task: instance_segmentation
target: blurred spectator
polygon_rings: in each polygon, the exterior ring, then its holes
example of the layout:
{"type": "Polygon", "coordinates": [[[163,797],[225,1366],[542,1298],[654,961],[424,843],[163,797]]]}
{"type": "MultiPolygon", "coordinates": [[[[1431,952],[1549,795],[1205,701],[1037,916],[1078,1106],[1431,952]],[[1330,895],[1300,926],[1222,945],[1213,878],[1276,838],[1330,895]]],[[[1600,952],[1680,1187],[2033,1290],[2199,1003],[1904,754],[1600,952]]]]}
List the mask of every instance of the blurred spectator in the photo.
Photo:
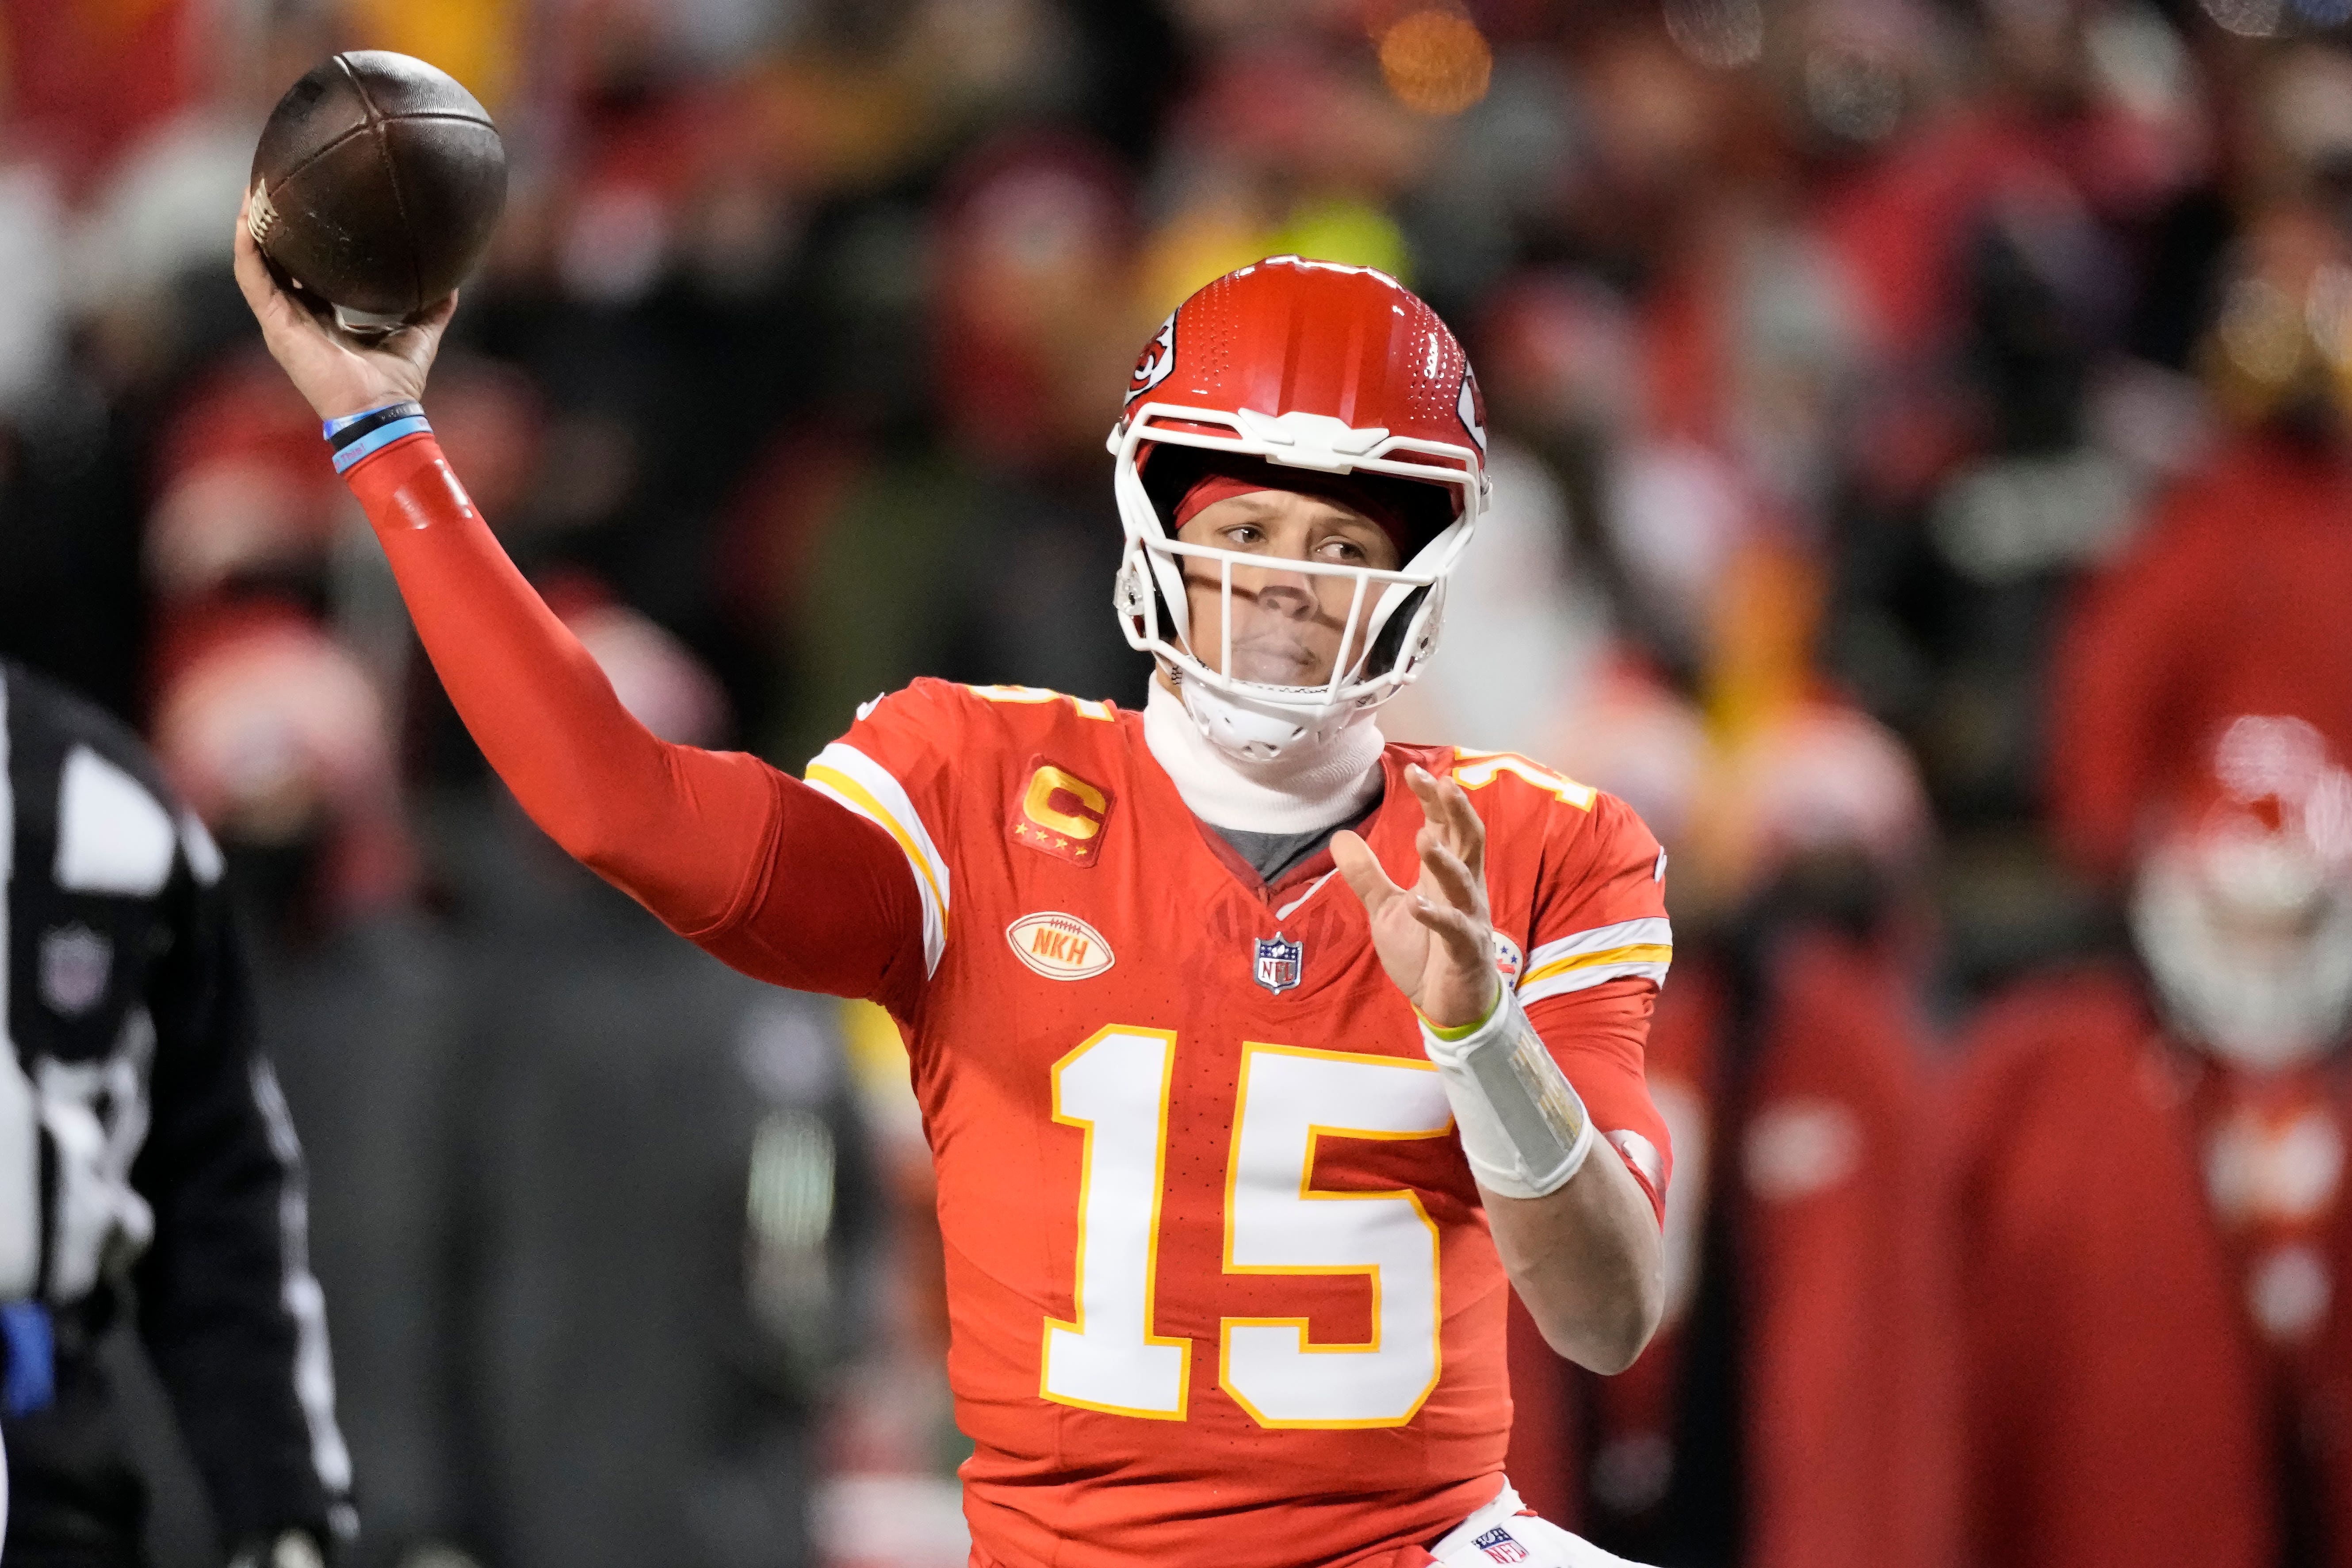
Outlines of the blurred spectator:
{"type": "MultiPolygon", "coordinates": [[[[1897,25],[1817,36],[1795,100],[1814,133],[1814,219],[1853,294],[1847,311],[1868,367],[1844,441],[1833,518],[1840,534],[1825,654],[1866,705],[1913,740],[1940,809],[1966,837],[1952,866],[1966,878],[2033,811],[2043,766],[2043,678],[2066,589],[2077,573],[2111,556],[2129,535],[2144,489],[2194,453],[2195,395],[2175,377],[2123,355],[2136,312],[2174,256],[2144,237],[2210,170],[2204,107],[2178,32],[2151,6],[2063,4],[1981,6],[1977,28],[1959,32],[1925,7],[1881,7],[1897,25]]],[[[1955,934],[1970,950],[1998,948],[1998,939],[1968,930],[1955,934]]],[[[1859,16],[1859,6],[1822,6],[1822,20],[1859,16]]]]}
{"type": "MultiPolygon", "coordinates": [[[[814,1563],[814,1432],[837,1364],[854,1350],[867,1313],[876,1176],[842,1056],[835,1005],[766,988],[677,943],[640,909],[562,855],[503,796],[447,824],[468,959],[468,1045],[454,1088],[468,1145],[457,1221],[465,1254],[464,1372],[468,1532],[488,1561],[519,1568],[794,1568],[814,1563]]],[[[717,685],[667,633],[572,584],[554,597],[635,715],[664,737],[705,744],[720,739],[727,720],[717,685]]]]}
{"type": "Polygon", "coordinates": [[[151,460],[155,496],[146,521],[143,549],[147,579],[165,606],[185,606],[224,590],[263,586],[321,595],[331,531],[346,503],[329,467],[317,460],[315,423],[301,402],[262,354],[227,355],[184,389],[178,405],[153,439],[151,460]]]}
{"type": "MultiPolygon", "coordinates": [[[[1669,807],[1709,787],[1714,831],[1694,835],[1675,872],[1702,889],[1696,903],[1677,897],[1678,973],[1652,1019],[1648,1070],[1678,1152],[1667,1213],[1668,1314],[1659,1337],[1631,1371],[1607,1382],[1577,1376],[1533,1354],[1515,1361],[1514,1479],[1526,1489],[1525,1447],[1581,1405],[1580,1440],[1560,1445],[1570,1503],[1594,1542],[1643,1562],[1768,1565],[1906,1564],[1948,1568],[1958,1560],[1958,1434],[1951,1336],[1954,1281],[1937,1228],[1942,1211],[1915,886],[1929,830],[1921,789],[1893,738],[1853,710],[1814,700],[1762,721],[1736,754],[1684,781],[1662,778],[1654,755],[1631,760],[1628,785],[1669,807]]],[[[1604,739],[1574,767],[1613,786],[1612,762],[1630,763],[1604,739]]],[[[1641,712],[1629,691],[1611,711],[1641,712]]]]}
{"type": "Polygon", "coordinates": [[[59,373],[66,351],[68,276],[63,209],[51,173],[37,162],[21,160],[0,164],[0,268],[12,281],[4,303],[0,303],[0,416],[14,424],[24,420],[59,373]]]}
{"type": "Polygon", "coordinates": [[[450,1110],[456,1001],[446,937],[421,920],[383,707],[355,660],[295,613],[254,605],[182,634],[158,702],[158,754],[218,840],[252,957],[257,1031],[308,1149],[311,1262],[332,1303],[337,1401],[362,1487],[362,1535],[345,1559],[355,1565],[394,1564],[448,1535],[453,1522],[452,1406],[457,1371],[445,1229],[454,1155],[450,1110]]]}
{"type": "Polygon", "coordinates": [[[2240,716],[2195,752],[2199,763],[2140,859],[2132,922],[2143,970],[2079,968],[2023,984],[1979,1023],[1959,1105],[1963,1158],[1956,1246],[1969,1263],[1969,1516],[1977,1560],[2079,1568],[2189,1560],[2218,1568],[2340,1561],[2352,1532],[2346,1267],[2345,1150],[2352,1119],[2341,1054],[2352,1019],[2352,783],[2314,726],[2293,717],[2240,716]]]}
{"type": "Polygon", "coordinates": [[[1714,763],[1714,744],[1696,707],[1679,696],[1630,649],[1620,646],[1594,668],[1580,686],[1565,693],[1544,742],[1533,753],[1580,777],[1606,778],[1609,791],[1633,806],[1664,846],[1688,846],[1714,763]]]}
{"type": "Polygon", "coordinates": [[[1415,682],[1382,711],[1382,732],[1402,742],[1433,739],[1541,756],[1547,750],[1560,694],[1583,692],[1592,682],[1605,629],[1605,606],[1572,567],[1572,542],[1560,489],[1539,464],[1513,444],[1498,441],[1489,458],[1496,494],[1471,549],[1446,584],[1446,638],[1415,682]]]}
{"type": "Polygon", "coordinates": [[[784,625],[796,686],[793,716],[769,749],[789,757],[814,753],[844,709],[923,672],[994,676],[1139,705],[1145,668],[1126,647],[1102,595],[1117,565],[1120,533],[1099,454],[1139,337],[1123,284],[1128,263],[1127,193],[1118,166],[1097,146],[1067,139],[1028,139],[980,148],[950,178],[931,237],[929,412],[935,435],[878,430],[775,476],[787,493],[757,498],[760,523],[801,534],[791,553],[802,574],[772,610],[784,625]]]}
{"type": "Polygon", "coordinates": [[[2302,715],[2341,747],[2352,745],[2352,639],[2345,637],[2341,609],[2352,589],[2352,442],[2345,422],[2352,403],[2352,240],[2305,210],[2278,212],[2251,231],[2231,279],[2208,358],[2223,398],[2247,426],[2162,500],[2142,542],[2087,594],[2053,669],[2049,800],[2062,844],[2088,869],[2114,878],[2143,845],[2149,814],[2187,789],[2200,764],[2181,742],[2212,732],[2229,716],[2247,711],[2302,715]]]}
{"type": "MultiPolygon", "coordinates": [[[[220,285],[221,214],[241,195],[262,122],[285,89],[334,46],[325,6],[230,5],[215,0],[162,0],[156,5],[119,10],[100,4],[58,6],[57,38],[77,37],[84,49],[124,52],[103,64],[84,60],[80,81],[136,79],[175,94],[152,105],[152,113],[128,123],[111,159],[84,166],[91,181],[79,211],[67,282],[90,332],[95,362],[107,380],[121,387],[150,382],[236,338],[234,300],[220,285]],[[138,37],[131,17],[140,10],[158,36],[138,37]]],[[[141,103],[141,93],[107,92],[82,106],[93,125],[141,103]]]]}
{"type": "Polygon", "coordinates": [[[308,1262],[302,1156],[270,1063],[256,1051],[252,998],[214,842],[164,786],[154,761],[127,730],[58,686],[0,664],[0,867],[11,985],[0,1021],[0,1336],[6,1349],[0,1404],[8,1468],[7,1558],[13,1564],[136,1568],[149,1496],[100,1342],[129,1313],[171,1396],[181,1435],[206,1484],[222,1550],[244,1565],[296,1568],[352,1535],[351,1459],[336,1426],[322,1295],[308,1262]]]}
{"type": "Polygon", "coordinates": [[[50,5],[37,0],[13,0],[0,11],[0,24],[8,37],[6,120],[9,141],[33,149],[44,163],[80,186],[144,128],[176,110],[195,89],[205,66],[205,4],[178,0],[125,10],[87,5],[50,5]],[[142,67],[129,73],[119,68],[134,56],[142,67]]]}

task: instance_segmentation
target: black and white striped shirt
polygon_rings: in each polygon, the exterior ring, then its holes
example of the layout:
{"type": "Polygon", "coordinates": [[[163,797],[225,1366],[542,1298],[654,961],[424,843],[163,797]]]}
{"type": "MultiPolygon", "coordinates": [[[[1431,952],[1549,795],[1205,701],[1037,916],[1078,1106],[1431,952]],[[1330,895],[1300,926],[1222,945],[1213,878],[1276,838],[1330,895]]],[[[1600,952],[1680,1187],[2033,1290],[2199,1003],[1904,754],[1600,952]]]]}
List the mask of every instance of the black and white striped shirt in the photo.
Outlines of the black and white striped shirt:
{"type": "MultiPolygon", "coordinates": [[[[306,1200],[299,1149],[268,1064],[255,1053],[247,984],[221,884],[222,858],[202,826],[175,803],[147,751],[125,726],[54,683],[0,659],[0,1302],[37,1300],[63,1314],[103,1314],[130,1283],[142,1334],[168,1390],[224,1534],[234,1541],[304,1526],[324,1538],[350,1534],[350,1461],[334,1419],[323,1304],[306,1257],[306,1200]]],[[[19,1491],[12,1511],[27,1516],[46,1500],[19,1491]]]]}

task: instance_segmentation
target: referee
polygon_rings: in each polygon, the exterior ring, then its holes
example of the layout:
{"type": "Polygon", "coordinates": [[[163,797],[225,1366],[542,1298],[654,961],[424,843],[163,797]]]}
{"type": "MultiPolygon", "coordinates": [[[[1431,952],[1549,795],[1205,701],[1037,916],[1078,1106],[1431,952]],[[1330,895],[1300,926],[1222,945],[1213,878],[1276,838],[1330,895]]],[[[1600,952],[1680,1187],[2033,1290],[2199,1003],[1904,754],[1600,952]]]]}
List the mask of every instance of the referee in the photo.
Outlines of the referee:
{"type": "Polygon", "coordinates": [[[147,751],[124,726],[58,686],[0,659],[0,1427],[6,1447],[5,1568],[138,1568],[146,1500],[96,1347],[110,1325],[129,1311],[161,1375],[236,1568],[310,1568],[353,1531],[349,1459],[335,1425],[322,1298],[306,1261],[306,1201],[299,1148],[268,1064],[255,1054],[243,967],[226,917],[219,854],[194,818],[176,807],[147,751]]]}

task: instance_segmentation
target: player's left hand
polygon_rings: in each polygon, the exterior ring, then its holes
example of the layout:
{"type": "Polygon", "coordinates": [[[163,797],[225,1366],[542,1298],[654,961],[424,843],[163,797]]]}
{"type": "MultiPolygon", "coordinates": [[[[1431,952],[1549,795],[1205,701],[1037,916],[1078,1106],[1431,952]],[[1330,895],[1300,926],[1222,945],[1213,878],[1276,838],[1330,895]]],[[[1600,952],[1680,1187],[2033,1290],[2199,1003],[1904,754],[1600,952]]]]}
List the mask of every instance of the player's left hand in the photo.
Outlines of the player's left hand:
{"type": "Polygon", "coordinates": [[[1415,838],[1421,872],[1410,891],[1393,882],[1360,837],[1350,830],[1335,835],[1330,847],[1339,871],[1367,908],[1376,950],[1389,976],[1431,1024],[1447,1029],[1479,1023],[1493,1010],[1501,981],[1494,959],[1492,931],[1484,873],[1485,826],[1460,786],[1413,765],[1406,768],[1405,780],[1422,805],[1425,820],[1415,838]]]}

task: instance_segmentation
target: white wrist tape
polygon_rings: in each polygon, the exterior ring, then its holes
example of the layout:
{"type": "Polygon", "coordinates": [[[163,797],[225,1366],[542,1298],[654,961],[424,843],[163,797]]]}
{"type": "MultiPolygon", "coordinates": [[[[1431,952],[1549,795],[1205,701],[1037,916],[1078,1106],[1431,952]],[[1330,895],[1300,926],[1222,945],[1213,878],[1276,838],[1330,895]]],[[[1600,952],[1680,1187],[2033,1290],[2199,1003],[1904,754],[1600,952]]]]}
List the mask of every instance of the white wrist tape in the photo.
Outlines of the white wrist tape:
{"type": "Polygon", "coordinates": [[[1450,1040],[1422,1021],[1423,1048],[1440,1071],[1469,1164],[1482,1186],[1506,1196],[1527,1199],[1544,1196],[1563,1185],[1580,1170],[1597,1139],[1585,1107],[1535,1030],[1515,994],[1507,986],[1491,1016],[1470,1034],[1450,1040]]]}

